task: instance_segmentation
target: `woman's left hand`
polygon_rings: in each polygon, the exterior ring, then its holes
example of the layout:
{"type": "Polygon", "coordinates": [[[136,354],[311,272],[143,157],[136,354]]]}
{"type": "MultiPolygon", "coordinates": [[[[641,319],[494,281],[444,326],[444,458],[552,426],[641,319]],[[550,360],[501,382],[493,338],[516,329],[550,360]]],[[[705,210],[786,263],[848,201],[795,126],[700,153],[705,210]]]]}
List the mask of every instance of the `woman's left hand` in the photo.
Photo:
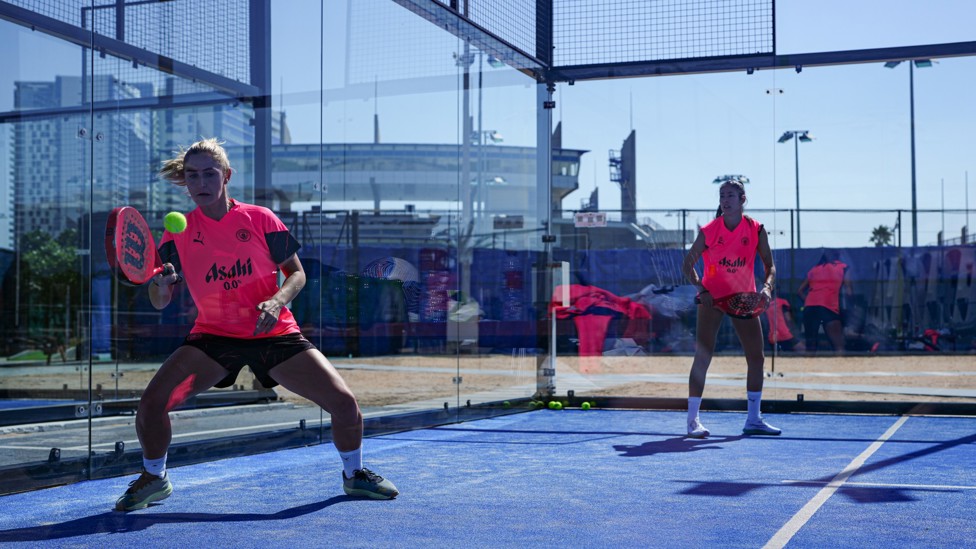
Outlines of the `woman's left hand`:
{"type": "Polygon", "coordinates": [[[282,305],[274,299],[270,299],[257,305],[257,309],[260,313],[257,320],[254,335],[268,333],[274,328],[277,323],[282,305]]]}

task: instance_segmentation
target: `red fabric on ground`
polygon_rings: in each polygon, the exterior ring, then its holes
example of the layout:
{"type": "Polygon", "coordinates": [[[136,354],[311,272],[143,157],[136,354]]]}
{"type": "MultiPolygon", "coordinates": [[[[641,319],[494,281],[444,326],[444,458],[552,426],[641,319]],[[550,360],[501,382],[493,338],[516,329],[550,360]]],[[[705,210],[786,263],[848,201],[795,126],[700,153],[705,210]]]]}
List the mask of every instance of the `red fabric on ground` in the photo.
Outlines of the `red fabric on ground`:
{"type": "Polygon", "coordinates": [[[560,319],[572,318],[577,328],[579,339],[579,356],[602,355],[607,330],[610,322],[615,317],[614,313],[621,315],[627,320],[621,337],[632,338],[639,345],[644,345],[649,341],[651,314],[645,306],[628,298],[618,296],[599,287],[569,284],[570,308],[562,307],[563,286],[557,286],[553,294],[549,309],[560,319]]]}

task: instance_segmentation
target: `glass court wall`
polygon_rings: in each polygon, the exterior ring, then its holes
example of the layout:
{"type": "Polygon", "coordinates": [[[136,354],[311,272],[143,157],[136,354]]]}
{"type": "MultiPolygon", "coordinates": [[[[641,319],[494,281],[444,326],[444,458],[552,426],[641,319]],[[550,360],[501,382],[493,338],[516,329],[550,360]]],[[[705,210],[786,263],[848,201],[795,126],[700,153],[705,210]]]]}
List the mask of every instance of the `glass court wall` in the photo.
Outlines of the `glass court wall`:
{"type": "MultiPolygon", "coordinates": [[[[976,331],[972,274],[974,268],[969,179],[972,169],[968,133],[976,114],[966,96],[976,59],[966,56],[873,62],[583,82],[558,87],[563,138],[600,156],[581,165],[580,190],[563,201],[561,243],[556,259],[572,264],[575,305],[559,324],[559,350],[567,372],[583,374],[594,385],[583,396],[684,398],[696,339],[695,291],[681,273],[681,260],[701,227],[716,217],[719,183],[731,175],[746,180],[746,213],[763,223],[775,258],[779,304],[762,316],[766,345],[764,400],[830,402],[839,409],[868,409],[880,402],[905,404],[905,409],[925,403],[972,404],[976,394],[973,376],[976,331]],[[807,298],[811,269],[834,260],[846,266],[844,285],[835,294],[839,307],[830,328],[818,322],[807,298]],[[606,218],[606,227],[591,226],[596,213],[606,218]]],[[[746,366],[740,343],[729,321],[723,322],[704,397],[744,399],[746,366]]],[[[810,32],[820,40],[793,52],[841,51],[846,35],[810,32]]],[[[911,40],[945,40],[918,32],[862,48],[925,43],[911,40]]],[[[780,21],[796,23],[789,8],[777,11],[780,21]]],[[[872,38],[888,39],[893,27],[879,27],[872,38]]],[[[787,35],[782,43],[802,43],[798,35],[787,35]]],[[[763,271],[757,259],[757,280],[763,271]]]]}
{"type": "MultiPolygon", "coordinates": [[[[536,394],[683,398],[694,344],[694,296],[680,274],[681,261],[699,226],[714,217],[719,179],[728,174],[749,178],[747,211],[767,227],[779,274],[778,292],[790,305],[792,334],[805,343],[801,283],[828,250],[848,265],[852,290],[846,305],[840,357],[822,330],[805,350],[767,349],[766,399],[858,403],[876,401],[966,403],[972,398],[973,294],[966,133],[975,116],[964,95],[972,80],[972,57],[936,59],[931,66],[864,64],[553,83],[554,106],[526,56],[538,38],[517,22],[532,21],[531,3],[459,3],[476,24],[503,34],[496,40],[434,1],[49,1],[0,2],[0,267],[3,271],[0,371],[0,493],[135,471],[141,462],[132,418],[140,394],[159,365],[187,334],[197,311],[185,292],[163,311],[152,309],[144,289],[120,285],[107,269],[102,242],[107,212],[123,203],[139,208],[159,236],[163,214],[193,207],[179,189],[159,181],[154,170],[180,146],[211,135],[225,141],[234,171],[231,196],[271,208],[298,238],[309,283],[291,306],[306,336],[328,356],[360,400],[369,432],[457,421],[473,414],[515,411],[536,394]],[[560,310],[553,325],[549,309],[564,302],[558,284],[568,285],[575,310],[560,310]],[[489,7],[505,5],[518,16],[498,19],[489,7]],[[587,308],[577,299],[587,292],[601,297],[587,308]]],[[[232,388],[208,391],[174,413],[173,465],[328,440],[329,416],[286,390],[264,388],[245,370],[232,388]]],[[[724,325],[705,397],[742,398],[745,369],[733,330],[724,325]]],[[[827,45],[801,45],[797,51],[831,51],[827,45]]]]}
{"type": "MultiPolygon", "coordinates": [[[[214,2],[22,2],[0,5],[0,30],[5,50],[0,79],[0,265],[3,269],[3,351],[0,360],[0,413],[5,444],[0,452],[0,491],[8,492],[138,470],[141,455],[132,418],[140,395],[160,364],[188,332],[198,311],[184,288],[162,312],[150,306],[146,289],[121,285],[107,267],[103,242],[108,212],[121,204],[139,208],[159,239],[164,214],[195,207],[181,189],[159,180],[155,171],[174,151],[205,136],[224,140],[234,172],[228,191],[234,199],[271,207],[303,245],[299,253],[309,282],[291,307],[305,335],[329,357],[358,398],[370,432],[455,421],[471,413],[507,413],[500,402],[528,398],[534,391],[549,292],[540,285],[541,218],[536,204],[547,199],[537,182],[536,81],[512,65],[471,26],[442,28],[393,2],[271,2],[240,0],[214,2]]],[[[173,413],[175,434],[170,461],[176,464],[329,440],[329,415],[283,388],[265,389],[246,368],[232,387],[201,394],[173,413]]],[[[567,151],[564,181],[569,185],[575,176],[581,151],[567,151]]]]}

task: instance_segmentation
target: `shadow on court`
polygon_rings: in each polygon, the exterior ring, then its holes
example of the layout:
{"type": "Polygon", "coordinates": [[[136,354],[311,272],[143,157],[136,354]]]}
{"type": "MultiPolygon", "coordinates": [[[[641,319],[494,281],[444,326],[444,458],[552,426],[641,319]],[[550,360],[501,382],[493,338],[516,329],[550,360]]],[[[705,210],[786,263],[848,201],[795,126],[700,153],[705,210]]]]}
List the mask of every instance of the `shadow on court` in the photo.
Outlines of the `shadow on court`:
{"type": "Polygon", "coordinates": [[[651,441],[638,445],[615,445],[614,449],[618,452],[620,457],[641,457],[667,453],[685,453],[706,450],[719,450],[723,449],[720,444],[737,441],[746,438],[742,435],[736,436],[716,436],[705,439],[693,439],[681,436],[659,441],[651,441]]]}
{"type": "Polygon", "coordinates": [[[220,523],[274,521],[293,519],[319,511],[341,502],[354,499],[344,495],[330,498],[322,501],[299,506],[268,514],[256,513],[153,513],[150,509],[148,513],[142,514],[145,510],[127,513],[112,511],[60,523],[6,530],[0,530],[0,543],[41,541],[90,536],[97,534],[105,534],[135,532],[148,529],[158,524],[189,523],[220,523]]]}
{"type": "MultiPolygon", "coordinates": [[[[942,452],[960,446],[965,446],[976,443],[976,434],[934,444],[930,447],[885,459],[862,466],[855,475],[852,475],[851,481],[857,476],[866,474],[871,472],[918,459],[942,452]]],[[[893,443],[898,441],[887,441],[893,443]]]]}
{"type": "MultiPolygon", "coordinates": [[[[838,489],[837,494],[846,497],[853,503],[860,504],[901,503],[919,501],[912,493],[955,494],[965,490],[947,488],[864,486],[851,486],[845,485],[838,489]]],[[[679,493],[687,495],[717,497],[741,497],[761,489],[777,489],[802,487],[811,488],[822,488],[826,486],[826,482],[805,481],[788,483],[709,482],[693,481],[678,481],[693,485],[679,493]]]]}

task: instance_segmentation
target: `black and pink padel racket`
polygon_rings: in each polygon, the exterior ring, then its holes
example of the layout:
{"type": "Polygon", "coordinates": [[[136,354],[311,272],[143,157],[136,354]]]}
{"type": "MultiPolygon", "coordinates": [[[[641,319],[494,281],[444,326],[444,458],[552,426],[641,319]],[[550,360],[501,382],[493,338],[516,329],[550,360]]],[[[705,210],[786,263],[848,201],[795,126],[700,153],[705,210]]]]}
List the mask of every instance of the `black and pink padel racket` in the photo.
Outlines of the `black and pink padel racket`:
{"type": "MultiPolygon", "coordinates": [[[[770,301],[765,294],[757,292],[741,292],[728,295],[721,298],[713,299],[713,306],[721,310],[732,317],[742,319],[749,319],[757,317],[764,312],[769,305],[770,301]]],[[[697,297],[696,302],[701,303],[697,297]]]]}
{"type": "Polygon", "coordinates": [[[124,206],[113,209],[108,218],[106,226],[105,242],[106,254],[110,267],[122,283],[135,286],[144,284],[160,273],[165,271],[149,227],[143,216],[134,207],[124,206]]]}

